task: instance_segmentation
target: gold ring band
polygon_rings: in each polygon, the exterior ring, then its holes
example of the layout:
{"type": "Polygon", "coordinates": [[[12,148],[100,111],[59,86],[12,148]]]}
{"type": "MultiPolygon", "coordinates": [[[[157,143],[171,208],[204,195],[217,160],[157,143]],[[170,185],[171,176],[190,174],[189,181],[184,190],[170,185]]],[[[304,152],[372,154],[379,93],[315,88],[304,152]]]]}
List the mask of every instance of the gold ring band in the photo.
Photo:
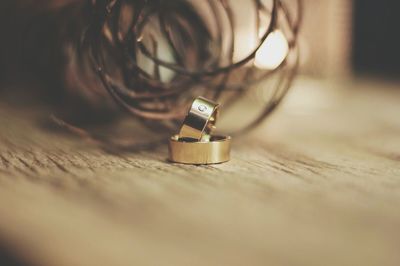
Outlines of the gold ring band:
{"type": "Polygon", "coordinates": [[[169,147],[170,161],[178,163],[187,164],[201,165],[212,164],[216,164],[226,162],[230,160],[231,138],[226,136],[210,136],[208,141],[193,141],[193,139],[187,138],[180,138],[178,134],[170,138],[169,147]]]}
{"type": "Polygon", "coordinates": [[[197,97],[194,101],[184,121],[179,134],[179,138],[189,138],[194,139],[200,141],[204,135],[208,135],[215,128],[215,124],[217,119],[219,104],[213,102],[209,100],[202,97],[197,97]]]}

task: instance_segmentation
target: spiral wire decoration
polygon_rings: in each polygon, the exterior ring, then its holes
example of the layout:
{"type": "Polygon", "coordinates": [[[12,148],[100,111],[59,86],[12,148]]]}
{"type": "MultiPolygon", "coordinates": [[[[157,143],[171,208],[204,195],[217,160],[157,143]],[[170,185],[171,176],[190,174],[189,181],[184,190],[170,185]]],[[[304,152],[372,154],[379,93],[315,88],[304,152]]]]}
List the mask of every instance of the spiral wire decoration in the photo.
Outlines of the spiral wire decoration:
{"type": "Polygon", "coordinates": [[[233,1],[225,0],[91,0],[87,8],[90,13],[88,24],[81,36],[76,56],[80,70],[75,71],[81,75],[89,72],[96,75],[105,89],[118,105],[146,124],[170,130],[176,130],[193,98],[200,95],[220,102],[228,108],[241,99],[252,87],[273,79],[273,84],[265,85],[268,92],[268,98],[258,116],[249,121],[245,121],[240,129],[229,134],[237,134],[246,132],[261,123],[279,104],[289,89],[297,70],[299,62],[298,35],[301,20],[302,0],[256,0],[240,1],[247,8],[243,12],[254,12],[255,39],[254,44],[245,55],[238,59],[237,53],[239,40],[246,41],[247,36],[238,36],[238,28],[241,22],[237,20],[233,1]],[[255,64],[257,55],[270,35],[277,31],[281,32],[287,41],[288,52],[279,64],[270,69],[260,68],[255,64]]]}

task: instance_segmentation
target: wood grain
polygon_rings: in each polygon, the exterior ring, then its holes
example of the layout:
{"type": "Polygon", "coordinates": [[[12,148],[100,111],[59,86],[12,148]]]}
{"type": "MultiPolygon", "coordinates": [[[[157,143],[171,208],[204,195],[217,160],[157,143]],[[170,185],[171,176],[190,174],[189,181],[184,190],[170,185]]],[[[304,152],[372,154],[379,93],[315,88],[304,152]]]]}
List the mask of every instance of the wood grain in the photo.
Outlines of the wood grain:
{"type": "Polygon", "coordinates": [[[167,153],[165,145],[134,152],[109,153],[80,138],[46,129],[38,122],[45,111],[27,112],[4,103],[0,106],[0,239],[5,248],[30,265],[84,266],[93,265],[350,265],[400,265],[400,229],[400,91],[378,83],[383,89],[373,90],[374,84],[347,83],[335,84],[310,81],[299,81],[282,107],[262,128],[244,138],[236,139],[232,161],[221,165],[200,167],[169,164],[165,160],[167,153]]]}

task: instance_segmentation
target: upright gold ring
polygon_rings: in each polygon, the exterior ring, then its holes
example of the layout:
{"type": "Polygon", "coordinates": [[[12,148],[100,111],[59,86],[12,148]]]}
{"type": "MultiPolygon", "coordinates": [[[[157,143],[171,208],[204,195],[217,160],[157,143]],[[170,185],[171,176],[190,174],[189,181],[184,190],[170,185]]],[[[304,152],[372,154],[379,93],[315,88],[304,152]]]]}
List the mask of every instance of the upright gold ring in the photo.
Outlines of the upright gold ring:
{"type": "Polygon", "coordinates": [[[169,152],[170,156],[169,160],[177,163],[198,165],[217,164],[229,161],[230,159],[231,141],[231,137],[221,136],[209,136],[207,141],[196,141],[190,138],[181,138],[178,134],[170,138],[169,145],[169,152]]]}
{"type": "Polygon", "coordinates": [[[184,121],[179,134],[179,138],[187,138],[194,139],[200,141],[205,135],[209,135],[213,129],[214,129],[218,114],[219,104],[213,102],[209,100],[202,97],[197,97],[194,101],[184,121]]]}

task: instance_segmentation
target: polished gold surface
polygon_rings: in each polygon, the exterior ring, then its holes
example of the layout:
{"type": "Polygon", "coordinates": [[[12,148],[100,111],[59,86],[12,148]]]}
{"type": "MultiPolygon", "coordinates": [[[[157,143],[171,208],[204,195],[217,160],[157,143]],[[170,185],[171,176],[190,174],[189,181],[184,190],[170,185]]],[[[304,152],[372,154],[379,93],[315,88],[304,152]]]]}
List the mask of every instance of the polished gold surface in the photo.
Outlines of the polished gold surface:
{"type": "Polygon", "coordinates": [[[203,165],[208,164],[216,164],[226,162],[230,160],[231,141],[231,137],[221,136],[211,136],[208,141],[194,141],[189,139],[185,139],[179,138],[179,135],[175,135],[170,139],[169,144],[169,152],[170,156],[169,160],[173,162],[187,164],[203,165]]]}
{"type": "Polygon", "coordinates": [[[217,120],[219,104],[213,102],[209,100],[202,97],[197,97],[194,101],[184,121],[179,134],[179,138],[189,138],[197,140],[202,140],[202,137],[211,133],[211,132],[215,127],[216,120],[217,120]]]}

